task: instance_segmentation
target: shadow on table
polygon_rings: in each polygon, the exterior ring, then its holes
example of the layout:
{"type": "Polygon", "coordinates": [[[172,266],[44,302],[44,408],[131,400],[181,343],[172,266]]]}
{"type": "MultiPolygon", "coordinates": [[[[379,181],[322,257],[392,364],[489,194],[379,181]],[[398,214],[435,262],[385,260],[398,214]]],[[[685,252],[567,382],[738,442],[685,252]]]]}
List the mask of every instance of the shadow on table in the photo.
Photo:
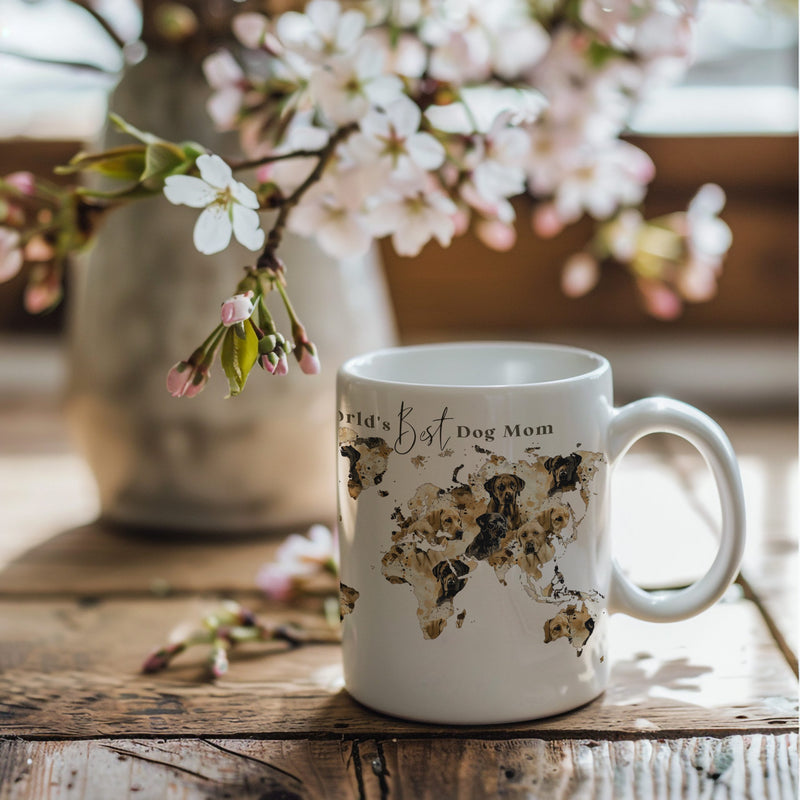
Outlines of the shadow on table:
{"type": "Polygon", "coordinates": [[[36,545],[10,561],[0,571],[0,595],[50,595],[54,594],[107,595],[140,593],[163,594],[187,592],[218,594],[256,591],[255,576],[259,567],[271,558],[283,538],[284,532],[261,537],[234,535],[211,536],[124,527],[100,521],[67,530],[36,545]]]}

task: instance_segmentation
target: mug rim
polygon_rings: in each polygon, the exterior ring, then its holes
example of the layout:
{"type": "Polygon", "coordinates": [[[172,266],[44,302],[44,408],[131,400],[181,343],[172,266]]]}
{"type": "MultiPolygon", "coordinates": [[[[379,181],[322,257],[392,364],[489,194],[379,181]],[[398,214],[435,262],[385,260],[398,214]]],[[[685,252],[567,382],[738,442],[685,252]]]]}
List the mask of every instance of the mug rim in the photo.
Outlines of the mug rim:
{"type": "Polygon", "coordinates": [[[357,355],[345,361],[338,369],[338,378],[376,386],[397,387],[412,387],[416,389],[447,390],[501,390],[555,386],[595,379],[610,372],[610,363],[605,357],[588,349],[567,345],[542,342],[478,340],[405,345],[383,348],[357,355]],[[577,355],[594,362],[593,367],[569,376],[547,380],[504,383],[485,382],[481,383],[425,382],[377,377],[366,374],[361,370],[371,361],[398,354],[409,354],[439,351],[460,351],[482,349],[488,352],[512,349],[520,351],[557,353],[577,355]]]}

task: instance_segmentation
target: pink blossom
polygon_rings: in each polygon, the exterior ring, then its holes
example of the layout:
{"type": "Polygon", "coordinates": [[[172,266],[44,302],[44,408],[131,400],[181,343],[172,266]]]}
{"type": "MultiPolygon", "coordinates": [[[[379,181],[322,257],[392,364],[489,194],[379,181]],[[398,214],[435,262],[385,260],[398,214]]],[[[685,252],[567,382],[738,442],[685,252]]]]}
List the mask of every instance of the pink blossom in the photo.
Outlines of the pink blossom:
{"type": "Polygon", "coordinates": [[[22,193],[28,196],[33,196],[35,189],[35,177],[32,172],[24,171],[18,171],[5,176],[2,180],[6,183],[14,187],[22,193]]]}
{"type": "Polygon", "coordinates": [[[216,125],[221,130],[230,130],[234,128],[241,108],[247,83],[243,70],[227,50],[220,50],[204,58],[203,69],[207,81],[214,91],[207,103],[207,111],[216,125]]]}
{"type": "Polygon", "coordinates": [[[24,294],[23,304],[28,313],[35,314],[42,313],[54,307],[60,300],[62,296],[61,275],[59,269],[54,269],[49,265],[37,265],[38,269],[33,270],[24,294]]]}
{"type": "Polygon", "coordinates": [[[204,387],[208,379],[208,371],[201,369],[200,365],[194,365],[186,361],[181,361],[174,365],[170,370],[167,377],[167,389],[173,397],[192,397],[197,395],[204,387]]]}
{"type": "Polygon", "coordinates": [[[553,203],[543,203],[536,206],[533,212],[531,220],[532,227],[535,233],[543,238],[551,238],[557,235],[563,230],[565,223],[561,218],[556,207],[553,203]]]}
{"type": "Polygon", "coordinates": [[[236,294],[228,298],[222,303],[221,312],[221,320],[224,326],[229,327],[250,318],[254,309],[254,305],[253,301],[254,293],[251,289],[246,292],[236,294]]]}
{"type": "Polygon", "coordinates": [[[328,528],[322,525],[313,525],[304,537],[298,534],[290,534],[277,551],[274,561],[266,564],[259,570],[256,580],[257,586],[270,597],[277,600],[286,600],[301,580],[324,570],[334,569],[336,554],[336,544],[335,537],[328,528]]]}
{"type": "Polygon", "coordinates": [[[499,252],[506,252],[512,249],[516,242],[516,231],[513,225],[505,223],[496,219],[494,220],[480,220],[476,225],[475,231],[479,239],[488,247],[499,252]]]}
{"type": "Polygon", "coordinates": [[[643,299],[645,307],[649,314],[659,319],[668,321],[677,318],[682,310],[681,301],[677,294],[662,283],[658,281],[639,279],[637,283],[643,299]]]}
{"type": "Polygon", "coordinates": [[[23,263],[23,254],[20,245],[21,240],[18,232],[9,228],[0,227],[0,283],[9,280],[15,276],[21,268],[23,263]]]}
{"type": "Polygon", "coordinates": [[[563,268],[561,275],[561,288],[565,295],[574,298],[580,297],[586,294],[594,288],[600,278],[600,269],[597,260],[589,254],[584,252],[575,254],[568,259],[563,268]]]}
{"type": "Polygon", "coordinates": [[[55,254],[53,246],[49,243],[40,235],[36,235],[31,238],[25,246],[24,251],[25,260],[32,262],[44,262],[52,260],[55,254]]]}

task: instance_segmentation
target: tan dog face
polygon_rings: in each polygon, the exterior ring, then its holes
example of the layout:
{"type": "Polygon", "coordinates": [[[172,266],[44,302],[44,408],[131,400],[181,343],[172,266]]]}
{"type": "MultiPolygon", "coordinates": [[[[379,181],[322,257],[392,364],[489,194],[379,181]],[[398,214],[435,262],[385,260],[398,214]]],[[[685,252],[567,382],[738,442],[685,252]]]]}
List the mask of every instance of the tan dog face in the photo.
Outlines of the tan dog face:
{"type": "Polygon", "coordinates": [[[540,521],[536,520],[531,522],[526,523],[516,530],[516,536],[519,542],[522,554],[533,554],[543,545],[547,537],[547,533],[543,528],[540,521]]]}
{"type": "Polygon", "coordinates": [[[549,533],[558,533],[564,529],[569,522],[571,514],[569,507],[562,505],[556,505],[540,513],[537,518],[543,529],[549,533]]]}
{"type": "Polygon", "coordinates": [[[513,505],[525,485],[525,481],[513,474],[507,473],[503,473],[494,476],[485,483],[485,487],[499,508],[509,507],[513,505]]]}
{"type": "Polygon", "coordinates": [[[447,507],[446,508],[438,509],[429,513],[426,518],[434,531],[440,531],[446,539],[461,538],[462,532],[462,523],[460,513],[455,507],[447,507]]]}
{"type": "Polygon", "coordinates": [[[579,655],[595,629],[595,621],[589,613],[584,602],[579,610],[576,605],[570,605],[557,613],[555,617],[546,621],[544,627],[545,643],[551,642],[559,638],[566,637],[572,646],[576,648],[579,655]]]}

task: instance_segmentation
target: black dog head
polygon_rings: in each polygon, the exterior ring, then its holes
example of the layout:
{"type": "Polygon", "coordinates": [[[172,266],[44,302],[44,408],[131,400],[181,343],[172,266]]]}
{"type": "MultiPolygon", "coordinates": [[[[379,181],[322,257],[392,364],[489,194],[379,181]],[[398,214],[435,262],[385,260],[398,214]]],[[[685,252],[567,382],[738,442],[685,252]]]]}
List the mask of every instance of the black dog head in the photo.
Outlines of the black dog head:
{"type": "Polygon", "coordinates": [[[482,560],[487,558],[498,549],[508,530],[508,524],[506,519],[501,513],[489,512],[479,516],[476,520],[479,526],[480,530],[464,552],[466,556],[482,560]]]}
{"type": "Polygon", "coordinates": [[[506,518],[501,514],[493,512],[489,512],[477,517],[476,521],[480,528],[480,534],[487,534],[498,541],[504,537],[507,532],[508,526],[506,518]]]}
{"type": "Polygon", "coordinates": [[[485,482],[484,487],[491,497],[495,498],[500,505],[507,505],[513,503],[519,494],[525,486],[525,481],[521,478],[513,474],[507,473],[495,475],[485,482]]]}
{"type": "Polygon", "coordinates": [[[547,459],[544,463],[544,468],[552,475],[553,481],[553,485],[550,490],[550,493],[560,489],[574,488],[578,478],[577,473],[577,468],[583,459],[578,453],[573,453],[567,456],[555,456],[547,459]]]}
{"type": "Polygon", "coordinates": [[[469,567],[464,563],[458,560],[451,561],[446,560],[439,563],[433,568],[432,573],[439,583],[439,595],[437,599],[437,604],[443,603],[446,599],[455,597],[464,586],[467,580],[466,576],[469,572],[469,567]]]}

